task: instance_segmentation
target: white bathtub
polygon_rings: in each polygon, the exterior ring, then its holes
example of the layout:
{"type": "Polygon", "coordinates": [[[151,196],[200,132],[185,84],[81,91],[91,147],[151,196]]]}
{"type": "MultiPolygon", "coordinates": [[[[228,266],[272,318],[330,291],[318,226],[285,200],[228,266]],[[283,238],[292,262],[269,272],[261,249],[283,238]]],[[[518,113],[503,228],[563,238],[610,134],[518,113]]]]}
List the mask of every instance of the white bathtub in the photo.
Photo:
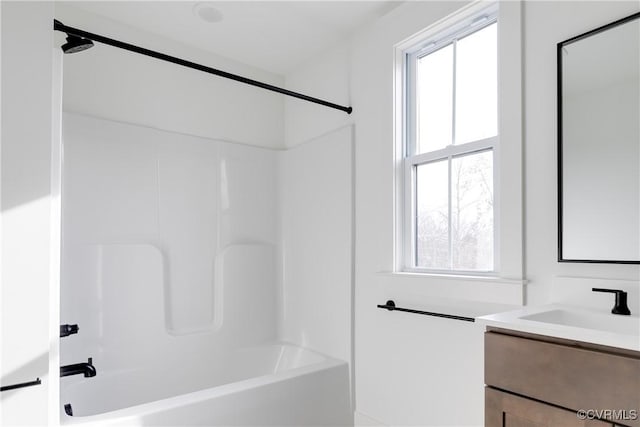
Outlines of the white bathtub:
{"type": "Polygon", "coordinates": [[[125,372],[102,372],[96,362],[97,376],[92,378],[77,376],[61,378],[61,404],[71,404],[74,416],[68,416],[61,408],[61,424],[78,424],[143,426],[151,425],[184,426],[200,425],[209,426],[241,425],[246,426],[344,426],[353,425],[350,400],[348,364],[299,347],[286,344],[274,344],[234,351],[222,356],[173,362],[171,366],[158,365],[150,369],[125,372]]]}

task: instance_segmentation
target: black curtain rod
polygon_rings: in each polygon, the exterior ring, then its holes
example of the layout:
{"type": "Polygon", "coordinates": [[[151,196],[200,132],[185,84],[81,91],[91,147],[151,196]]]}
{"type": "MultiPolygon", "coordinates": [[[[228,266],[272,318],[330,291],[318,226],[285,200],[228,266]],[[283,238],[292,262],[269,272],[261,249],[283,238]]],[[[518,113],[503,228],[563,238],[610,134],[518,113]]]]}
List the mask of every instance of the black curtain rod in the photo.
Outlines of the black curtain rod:
{"type": "Polygon", "coordinates": [[[343,106],[320,99],[285,89],[265,83],[223,71],[165,54],[131,44],[106,37],[79,29],[67,26],[54,19],[54,30],[64,32],[68,34],[89,39],[93,41],[98,42],[133,52],[204,72],[233,80],[307,101],[346,112],[347,114],[351,114],[353,108],[343,106]]]}

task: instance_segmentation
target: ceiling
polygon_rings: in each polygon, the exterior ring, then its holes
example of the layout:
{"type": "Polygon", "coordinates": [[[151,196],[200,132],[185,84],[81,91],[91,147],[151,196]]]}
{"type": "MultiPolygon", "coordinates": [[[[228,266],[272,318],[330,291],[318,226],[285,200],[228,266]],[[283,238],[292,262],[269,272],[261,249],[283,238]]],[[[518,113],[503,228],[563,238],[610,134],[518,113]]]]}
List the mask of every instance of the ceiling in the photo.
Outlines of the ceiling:
{"type": "Polygon", "coordinates": [[[397,1],[361,1],[217,1],[205,2],[183,1],[83,1],[65,2],[65,6],[76,8],[155,34],[159,35],[278,74],[285,74],[310,58],[339,43],[360,28],[387,13],[401,3],[397,1]],[[222,20],[210,23],[200,18],[194,10],[197,3],[204,3],[204,7],[213,7],[222,14],[222,20]]]}

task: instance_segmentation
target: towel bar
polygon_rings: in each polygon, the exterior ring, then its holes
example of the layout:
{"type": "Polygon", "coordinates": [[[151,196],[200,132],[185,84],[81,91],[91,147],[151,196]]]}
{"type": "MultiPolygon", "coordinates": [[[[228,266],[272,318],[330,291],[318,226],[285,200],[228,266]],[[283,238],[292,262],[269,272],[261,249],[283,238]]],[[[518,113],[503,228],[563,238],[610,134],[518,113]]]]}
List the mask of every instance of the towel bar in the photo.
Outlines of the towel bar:
{"type": "Polygon", "coordinates": [[[385,305],[377,305],[378,308],[386,309],[390,311],[399,311],[411,313],[431,316],[451,319],[471,322],[475,322],[475,318],[463,316],[441,313],[423,311],[417,310],[398,307],[394,304],[396,303],[392,300],[388,300],[385,305]]]}
{"type": "Polygon", "coordinates": [[[42,384],[40,378],[36,378],[36,380],[28,382],[19,383],[0,387],[0,392],[16,389],[26,387],[42,384]]]}

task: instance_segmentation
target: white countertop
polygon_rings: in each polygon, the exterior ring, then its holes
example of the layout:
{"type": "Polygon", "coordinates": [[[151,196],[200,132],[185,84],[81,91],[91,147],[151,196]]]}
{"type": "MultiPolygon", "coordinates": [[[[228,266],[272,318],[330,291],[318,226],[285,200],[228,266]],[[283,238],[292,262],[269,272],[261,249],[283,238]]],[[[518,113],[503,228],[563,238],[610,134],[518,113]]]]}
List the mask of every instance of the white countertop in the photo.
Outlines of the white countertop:
{"type": "MultiPolygon", "coordinates": [[[[631,350],[640,351],[640,318],[636,315],[624,316],[561,304],[553,304],[549,305],[525,307],[515,310],[476,317],[476,323],[483,327],[491,326],[523,332],[597,344],[631,350]],[[545,319],[546,314],[556,314],[555,318],[561,318],[564,311],[570,314],[567,322],[553,322],[541,320],[535,318],[545,319]],[[580,322],[572,322],[571,318],[577,318],[580,322]],[[534,318],[526,318],[530,316],[534,318]]],[[[555,316],[548,316],[549,319],[555,316]]]]}

